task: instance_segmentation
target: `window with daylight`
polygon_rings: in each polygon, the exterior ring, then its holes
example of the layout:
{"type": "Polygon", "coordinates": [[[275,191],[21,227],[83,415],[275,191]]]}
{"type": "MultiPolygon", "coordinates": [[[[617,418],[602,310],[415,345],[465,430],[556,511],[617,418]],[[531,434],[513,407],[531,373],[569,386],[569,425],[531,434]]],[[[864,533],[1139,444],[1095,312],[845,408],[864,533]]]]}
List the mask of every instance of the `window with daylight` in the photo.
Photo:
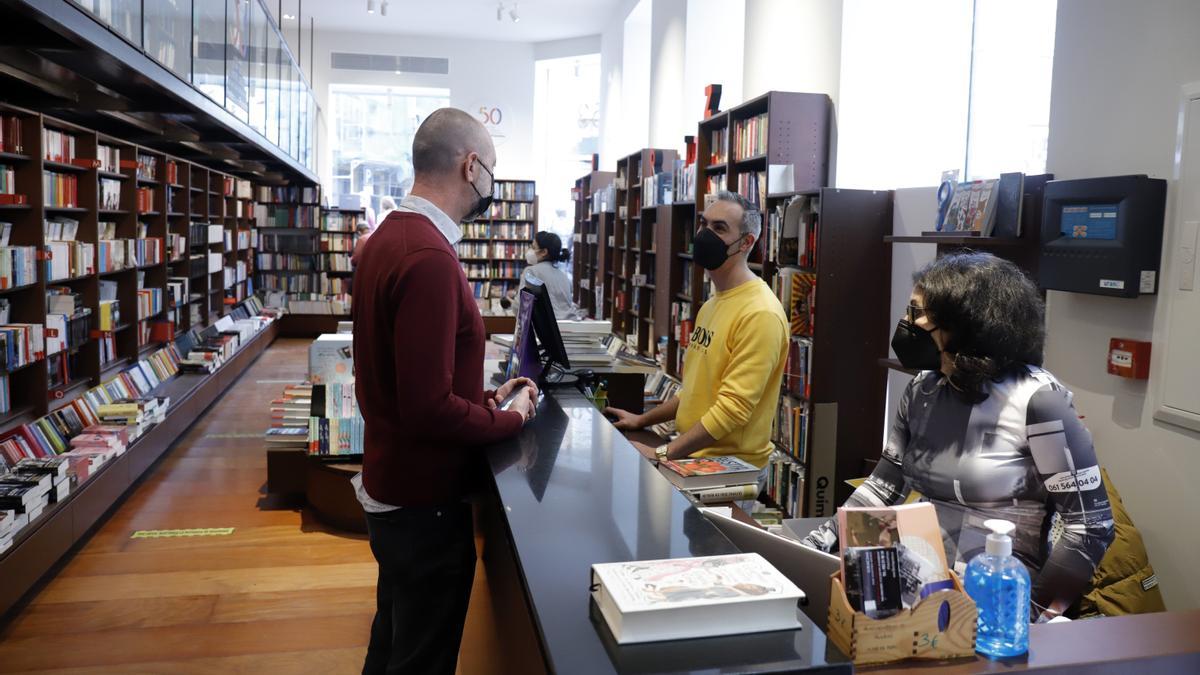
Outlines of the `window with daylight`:
{"type": "Polygon", "coordinates": [[[331,175],[326,183],[339,198],[344,195],[360,195],[363,205],[379,212],[381,197],[390,194],[397,202],[411,190],[413,173],[411,152],[413,137],[421,122],[433,111],[450,104],[450,90],[441,88],[410,88],[369,85],[330,85],[329,109],[330,129],[331,175]]]}

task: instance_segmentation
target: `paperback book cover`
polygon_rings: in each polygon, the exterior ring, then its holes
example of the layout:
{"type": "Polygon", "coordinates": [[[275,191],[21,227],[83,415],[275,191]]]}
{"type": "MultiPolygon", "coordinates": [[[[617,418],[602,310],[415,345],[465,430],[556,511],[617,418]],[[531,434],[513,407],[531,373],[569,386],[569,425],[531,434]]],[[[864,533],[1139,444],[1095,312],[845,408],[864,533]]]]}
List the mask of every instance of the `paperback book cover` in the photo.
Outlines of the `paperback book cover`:
{"type": "Polygon", "coordinates": [[[676,487],[687,490],[743,484],[756,482],[760,469],[734,456],[722,456],[718,457],[680,459],[660,462],[659,469],[676,487]]]}
{"type": "Polygon", "coordinates": [[[854,556],[853,549],[876,547],[896,549],[902,580],[901,596],[904,608],[911,608],[924,596],[945,586],[950,576],[935,508],[931,503],[925,502],[891,507],[843,507],[837,511],[842,557],[842,575],[848,589],[857,583],[850,575],[855,563],[847,558],[854,556]]]}

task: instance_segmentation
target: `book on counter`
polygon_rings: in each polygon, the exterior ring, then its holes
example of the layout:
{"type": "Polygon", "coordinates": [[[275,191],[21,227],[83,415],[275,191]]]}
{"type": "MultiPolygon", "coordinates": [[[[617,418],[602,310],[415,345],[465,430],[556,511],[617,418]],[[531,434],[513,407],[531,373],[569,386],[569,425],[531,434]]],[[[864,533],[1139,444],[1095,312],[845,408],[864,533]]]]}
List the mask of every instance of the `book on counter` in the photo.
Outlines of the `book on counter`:
{"type": "Polygon", "coordinates": [[[718,556],[596,564],[591,567],[592,597],[617,643],[622,644],[794,629],[800,628],[797,605],[805,594],[757,553],[718,556]]]}
{"type": "Polygon", "coordinates": [[[309,425],[302,427],[273,427],[267,430],[265,434],[265,441],[272,446],[305,448],[309,448],[309,425]]]}
{"type": "Polygon", "coordinates": [[[760,469],[734,456],[721,456],[717,457],[693,458],[663,461],[659,463],[659,471],[678,489],[691,491],[705,488],[722,487],[756,483],[760,469]]]}

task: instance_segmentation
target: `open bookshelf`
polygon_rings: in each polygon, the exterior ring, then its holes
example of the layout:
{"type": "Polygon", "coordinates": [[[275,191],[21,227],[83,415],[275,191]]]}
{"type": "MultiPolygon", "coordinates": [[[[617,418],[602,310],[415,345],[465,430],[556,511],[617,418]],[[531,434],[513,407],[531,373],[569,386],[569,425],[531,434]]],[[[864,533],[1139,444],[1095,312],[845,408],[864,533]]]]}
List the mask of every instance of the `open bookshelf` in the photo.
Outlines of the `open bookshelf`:
{"type": "Polygon", "coordinates": [[[604,210],[603,195],[612,189],[615,173],[593,170],[577,180],[572,194],[575,201],[575,229],[573,259],[574,263],[573,288],[575,303],[590,318],[605,319],[604,306],[606,282],[612,277],[606,273],[609,258],[606,243],[608,239],[613,214],[604,210]]]}
{"type": "Polygon", "coordinates": [[[215,222],[224,228],[225,211],[221,196],[210,198],[209,185],[237,184],[233,177],[133,143],[23,108],[0,105],[6,133],[0,169],[6,172],[0,222],[8,224],[8,242],[3,251],[4,267],[19,261],[20,272],[0,283],[0,313],[7,312],[6,325],[31,324],[43,333],[44,350],[21,363],[1,364],[6,390],[0,410],[0,434],[72,401],[78,394],[191,328],[204,328],[229,312],[206,267],[193,267],[193,255],[206,264],[211,251],[218,263],[228,255],[224,238],[192,250],[191,227],[215,222]]]}
{"type": "Polygon", "coordinates": [[[489,334],[499,332],[512,333],[515,325],[515,306],[505,308],[501,306],[501,299],[517,291],[525,265],[525,252],[531,245],[537,230],[538,204],[535,181],[496,178],[493,188],[493,203],[486,217],[482,217],[471,223],[462,224],[463,237],[457,246],[460,263],[471,287],[489,334]]]}
{"type": "Polygon", "coordinates": [[[656,290],[657,240],[656,236],[657,202],[666,200],[656,186],[668,181],[676,159],[675,150],[643,149],[619,160],[614,180],[616,209],[613,223],[611,269],[613,273],[612,290],[608,295],[608,310],[613,322],[613,332],[641,354],[653,357],[656,343],[654,294],[656,290]]]}

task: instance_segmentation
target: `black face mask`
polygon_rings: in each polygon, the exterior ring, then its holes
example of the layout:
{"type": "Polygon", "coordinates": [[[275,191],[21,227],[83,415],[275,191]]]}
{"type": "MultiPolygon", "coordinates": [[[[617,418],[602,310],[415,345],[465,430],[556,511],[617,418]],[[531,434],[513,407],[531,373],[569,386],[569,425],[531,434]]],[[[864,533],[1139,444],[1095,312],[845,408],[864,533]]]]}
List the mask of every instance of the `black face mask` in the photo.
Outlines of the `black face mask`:
{"type": "Polygon", "coordinates": [[[739,237],[733,244],[726,244],[717,234],[707,227],[703,227],[695,236],[693,244],[693,255],[695,262],[708,271],[712,271],[721,267],[730,256],[729,247],[738,244],[743,237],[739,237]]]}
{"type": "Polygon", "coordinates": [[[906,368],[914,370],[938,370],[941,366],[941,353],[931,335],[931,331],[927,331],[910,322],[906,318],[902,318],[898,323],[891,341],[891,345],[902,365],[906,368]]]}
{"type": "Polygon", "coordinates": [[[479,191],[472,181],[471,186],[479,198],[474,206],[469,213],[465,216],[464,221],[472,221],[478,218],[488,211],[493,202],[494,182],[494,177],[484,164],[476,158],[475,161],[479,163],[480,167],[489,175],[491,187],[486,196],[479,191]]]}

